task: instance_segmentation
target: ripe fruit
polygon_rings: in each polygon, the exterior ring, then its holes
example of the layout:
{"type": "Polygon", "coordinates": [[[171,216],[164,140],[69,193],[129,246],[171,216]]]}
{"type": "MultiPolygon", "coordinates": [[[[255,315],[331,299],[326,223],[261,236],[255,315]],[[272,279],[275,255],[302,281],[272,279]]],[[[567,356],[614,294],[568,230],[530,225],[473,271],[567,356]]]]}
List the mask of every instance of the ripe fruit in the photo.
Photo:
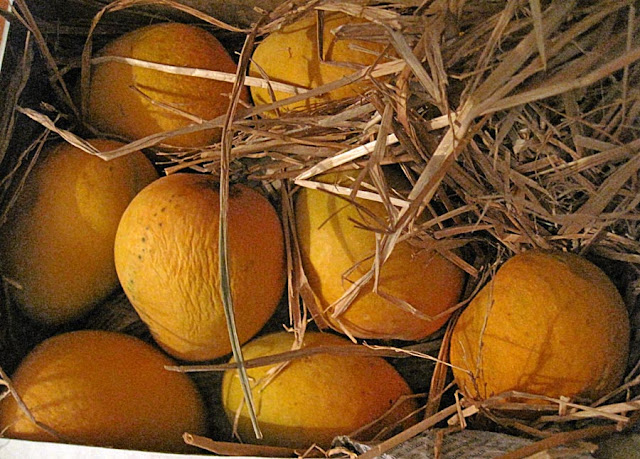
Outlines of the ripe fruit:
{"type": "Polygon", "coordinates": [[[58,335],[41,343],[23,361],[11,379],[18,393],[36,420],[57,432],[62,438],[54,436],[32,423],[10,395],[0,403],[0,424],[4,435],[13,438],[41,441],[58,441],[120,448],[180,452],[189,450],[182,440],[184,431],[204,435],[206,414],[203,402],[194,384],[185,374],[165,370],[165,365],[174,365],[171,359],[141,340],[124,334],[102,331],[77,331],[58,335]]]}
{"type": "MultiPolygon", "coordinates": [[[[2,46],[3,37],[5,24],[6,20],[2,17],[0,17],[0,64],[2,61],[2,55],[4,51],[4,46],[2,46]]],[[[8,5],[9,1],[7,0],[0,0],[0,10],[7,11],[8,9],[8,5]]]]}
{"type": "MultiPolygon", "coordinates": [[[[177,174],[161,178],[140,192],[124,213],[116,236],[115,259],[118,276],[125,292],[159,344],[173,356],[186,360],[208,360],[227,354],[231,349],[220,292],[218,239],[219,209],[218,184],[211,175],[177,174]]],[[[255,190],[243,185],[234,185],[230,192],[228,219],[228,243],[231,285],[239,338],[244,343],[258,332],[274,312],[282,294],[285,279],[283,234],[278,216],[268,200],[255,190]]]]}
{"type": "Polygon", "coordinates": [[[374,232],[359,226],[358,221],[366,227],[380,228],[380,224],[372,215],[384,220],[387,212],[381,203],[356,198],[357,205],[335,195],[318,190],[302,189],[296,201],[296,225],[304,269],[317,300],[319,308],[326,312],[324,316],[340,330],[347,331],[357,337],[384,339],[419,340],[433,333],[441,327],[449,317],[449,313],[436,317],[456,304],[461,294],[465,275],[459,268],[436,252],[415,246],[409,241],[399,242],[381,270],[379,280],[379,292],[408,303],[425,316],[413,314],[392,301],[372,291],[373,280],[362,287],[358,296],[345,312],[333,318],[334,309],[331,305],[340,298],[350,286],[371,268],[376,248],[376,241],[374,232]]]}
{"type": "MultiPolygon", "coordinates": [[[[286,83],[309,89],[315,88],[347,76],[364,67],[374,64],[385,48],[383,44],[357,40],[337,39],[333,31],[341,25],[364,22],[341,13],[324,14],[323,45],[323,61],[319,57],[316,14],[309,15],[267,36],[256,48],[253,54],[249,74],[256,77],[262,77],[264,71],[271,81],[286,83]]],[[[287,105],[283,110],[307,108],[322,102],[335,101],[355,96],[364,91],[366,86],[361,82],[339,88],[318,97],[287,105]]],[[[270,92],[266,89],[251,86],[251,92],[255,105],[273,102],[270,92]]],[[[275,100],[282,100],[292,95],[275,90],[275,100]]]]}
{"type": "MultiPolygon", "coordinates": [[[[0,235],[0,244],[4,258],[4,275],[21,287],[13,289],[13,293],[28,315],[45,324],[57,325],[81,316],[118,286],[113,257],[113,247],[116,230],[122,213],[133,197],[146,185],[157,178],[157,173],[149,160],[140,151],[108,162],[84,152],[66,143],[62,143],[46,150],[29,175],[0,235]]],[[[105,140],[92,140],[91,144],[99,150],[105,151],[119,147],[121,143],[105,140]]]]}
{"type": "Polygon", "coordinates": [[[593,400],[609,392],[619,384],[625,370],[628,356],[630,328],[627,312],[621,296],[609,278],[594,264],[576,254],[529,251],[512,257],[498,271],[492,281],[483,288],[463,312],[455,326],[451,340],[450,358],[455,378],[462,392],[475,399],[484,399],[503,392],[512,390],[553,397],[567,397],[593,400]]]}
{"type": "MultiPolygon", "coordinates": [[[[403,399],[412,393],[406,382],[394,368],[382,358],[351,355],[316,354],[294,360],[265,385],[263,380],[275,365],[249,369],[248,374],[253,384],[252,390],[259,425],[265,438],[257,443],[305,449],[315,443],[326,449],[335,436],[348,434],[380,418],[400,399],[405,400],[387,416],[377,428],[391,427],[397,422],[408,417],[404,424],[413,421],[411,414],[417,407],[414,399],[403,399]]],[[[239,378],[236,370],[226,371],[223,379],[222,396],[224,407],[230,422],[234,421],[238,408],[243,406],[236,426],[243,441],[256,442],[246,406],[242,405],[243,397],[239,378]]],[[[247,360],[281,353],[291,350],[293,337],[291,333],[280,332],[255,339],[243,347],[243,355],[247,360]]],[[[334,335],[307,331],[304,337],[304,347],[333,346],[350,345],[349,341],[334,335]]],[[[368,432],[369,437],[378,432],[368,432]]]]}
{"type": "MultiPolygon", "coordinates": [[[[204,120],[209,120],[224,114],[227,110],[232,84],[198,77],[172,74],[116,61],[107,61],[93,65],[88,96],[88,117],[90,122],[100,130],[134,139],[187,126],[195,122],[180,111],[204,120]]],[[[110,43],[100,52],[98,56],[119,56],[176,66],[235,73],[236,65],[224,48],[214,36],[194,26],[176,23],[162,23],[141,28],[126,34],[110,43]]],[[[177,146],[202,146],[219,140],[220,128],[184,134],[166,139],[165,143],[177,146]]]]}

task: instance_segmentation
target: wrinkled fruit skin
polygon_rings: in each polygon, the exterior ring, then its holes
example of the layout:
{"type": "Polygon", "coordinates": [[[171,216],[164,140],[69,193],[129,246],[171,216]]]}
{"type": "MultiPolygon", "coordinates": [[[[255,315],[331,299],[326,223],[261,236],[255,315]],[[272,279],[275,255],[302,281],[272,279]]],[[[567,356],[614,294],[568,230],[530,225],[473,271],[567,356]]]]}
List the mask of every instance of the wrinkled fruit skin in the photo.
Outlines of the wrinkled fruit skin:
{"type": "Polygon", "coordinates": [[[418,340],[426,337],[438,330],[449,319],[451,312],[445,312],[457,304],[464,284],[464,272],[436,252],[414,246],[408,241],[398,243],[380,271],[379,293],[372,292],[373,280],[366,284],[346,311],[334,318],[331,305],[340,298],[349,287],[371,268],[376,245],[374,232],[358,227],[357,221],[374,228],[381,226],[366,211],[358,208],[360,206],[382,219],[387,214],[383,204],[357,198],[357,206],[337,196],[318,190],[302,189],[296,199],[296,225],[304,269],[315,295],[319,308],[327,313],[323,316],[339,330],[346,331],[356,337],[383,339],[418,340]],[[401,308],[393,299],[399,299],[418,309],[418,315],[401,308]],[[384,293],[392,298],[383,298],[384,293]]]}
{"type": "MultiPolygon", "coordinates": [[[[66,143],[61,143],[47,149],[31,171],[0,233],[0,243],[3,255],[3,274],[18,286],[11,291],[27,315],[39,322],[49,325],[57,325],[71,321],[85,314],[118,286],[113,253],[115,235],[120,218],[128,204],[141,189],[158,177],[153,165],[140,151],[109,161],[88,154],[66,143]]],[[[117,141],[89,140],[93,146],[102,151],[112,150],[123,145],[117,141]]]]}
{"type": "MultiPolygon", "coordinates": [[[[319,59],[316,19],[316,14],[309,15],[267,36],[255,49],[249,71],[250,76],[262,78],[265,72],[270,81],[285,83],[308,89],[312,89],[342,78],[376,62],[385,49],[384,44],[355,40],[337,39],[332,31],[339,26],[363,21],[341,14],[325,14],[323,37],[324,62],[319,59]],[[364,48],[371,51],[360,51],[364,48]]],[[[330,101],[337,101],[359,95],[366,90],[367,85],[361,81],[356,83],[341,87],[322,95],[287,105],[279,110],[286,111],[304,108],[308,109],[317,104],[330,101]]],[[[257,87],[251,87],[251,94],[256,105],[266,104],[274,102],[269,90],[257,87]]],[[[292,95],[275,90],[275,100],[282,100],[292,95]]]]}
{"type": "MultiPolygon", "coordinates": [[[[233,423],[239,406],[243,407],[238,420],[238,433],[244,442],[296,448],[304,451],[314,443],[327,449],[335,436],[351,433],[381,417],[397,402],[402,400],[383,422],[357,436],[360,440],[369,438],[385,427],[395,426],[396,422],[408,416],[407,420],[400,424],[405,428],[415,421],[415,416],[409,416],[417,407],[416,400],[408,398],[412,391],[397,371],[382,358],[344,355],[316,354],[292,361],[264,387],[262,383],[274,365],[248,369],[259,425],[264,436],[260,441],[256,441],[246,406],[242,404],[243,398],[239,377],[236,370],[226,372],[223,379],[222,399],[229,421],[233,423]]],[[[243,355],[246,360],[277,354],[291,350],[294,335],[284,332],[260,336],[243,347],[243,355]]],[[[351,342],[334,335],[307,331],[304,337],[304,348],[323,346],[349,346],[351,342]]]]}
{"type": "Polygon", "coordinates": [[[4,436],[26,440],[62,442],[139,450],[174,452],[192,452],[182,440],[183,432],[206,435],[206,409],[196,387],[185,374],[169,371],[163,367],[176,364],[161,352],[139,339],[119,333],[102,331],[78,331],[57,335],[39,344],[23,361],[12,377],[14,386],[35,419],[53,429],[60,437],[55,436],[38,427],[27,418],[12,396],[6,397],[0,404],[0,425],[4,436]]]}
{"type": "Polygon", "coordinates": [[[456,381],[464,394],[475,399],[483,399],[508,391],[518,391],[557,398],[563,396],[581,400],[595,400],[617,387],[623,376],[628,359],[630,328],[627,311],[619,293],[604,272],[587,260],[575,254],[528,251],[512,257],[498,271],[492,281],[481,290],[459,317],[451,338],[450,358],[456,381]]]}
{"type": "MultiPolygon", "coordinates": [[[[201,174],[175,174],[160,179],[142,191],[125,211],[117,232],[115,248],[116,269],[123,289],[142,319],[147,324],[157,343],[173,356],[183,360],[208,360],[230,353],[230,342],[220,292],[218,232],[220,213],[219,185],[212,176],[201,174]]],[[[235,185],[230,189],[228,220],[228,240],[230,279],[238,333],[241,342],[245,342],[258,332],[275,311],[283,292],[285,277],[283,233],[278,215],[268,200],[257,191],[242,185],[235,185]]]]}
{"type": "MultiPolygon", "coordinates": [[[[185,127],[194,123],[194,119],[209,120],[225,114],[228,107],[232,84],[215,80],[183,75],[177,75],[115,61],[107,61],[93,65],[88,93],[88,117],[90,122],[101,131],[120,135],[133,140],[153,134],[185,127]]],[[[176,23],[163,23],[147,26],[130,32],[113,41],[98,53],[99,57],[110,56],[125,57],[174,66],[218,71],[235,74],[236,65],[219,41],[211,34],[194,26],[176,23]]],[[[198,147],[217,141],[220,136],[220,129],[208,129],[168,138],[163,142],[171,145],[185,147],[198,147]]],[[[243,91],[242,98],[247,101],[249,95],[243,91]]]]}

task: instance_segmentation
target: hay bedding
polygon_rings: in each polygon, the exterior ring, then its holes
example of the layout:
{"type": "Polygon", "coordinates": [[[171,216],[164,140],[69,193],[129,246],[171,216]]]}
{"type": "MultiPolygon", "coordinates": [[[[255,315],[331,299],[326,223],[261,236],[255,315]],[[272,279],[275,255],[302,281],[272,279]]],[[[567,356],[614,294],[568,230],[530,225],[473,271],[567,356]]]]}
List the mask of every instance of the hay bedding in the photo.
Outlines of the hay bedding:
{"type": "MultiPolygon", "coordinates": [[[[14,38],[3,79],[5,90],[0,130],[2,220],[45,141],[58,136],[96,155],[83,139],[92,132],[80,120],[81,107],[71,95],[72,83],[87,77],[93,51],[109,39],[148,21],[177,18],[207,26],[237,52],[242,75],[256,39],[314,8],[317,12],[338,11],[368,19],[367,24],[342,28],[337,33],[345,37],[363,37],[388,43],[390,58],[372,69],[360,69],[357,76],[374,82],[371,90],[356,99],[265,119],[259,115],[285,104],[251,107],[238,106],[227,116],[194,124],[190,129],[225,126],[225,141],[199,150],[168,148],[162,145],[163,135],[150,136],[104,155],[110,158],[141,147],[151,149],[168,174],[187,169],[218,175],[223,180],[247,180],[267,190],[279,204],[287,234],[291,236],[291,204],[296,187],[323,187],[313,178],[331,168],[360,170],[352,186],[338,192],[386,202],[392,215],[388,229],[381,237],[376,260],[381,263],[399,238],[410,235],[421,245],[436,248],[470,274],[465,300],[471,296],[507,256],[532,247],[568,250],[587,255],[607,271],[622,291],[632,316],[632,356],[625,382],[613,395],[589,407],[556,401],[556,409],[530,420],[531,407],[512,406],[514,415],[505,417],[491,410],[497,399],[471,408],[458,398],[447,378],[446,356],[448,329],[426,343],[371,349],[384,355],[408,356],[425,365],[423,349],[440,358],[433,369],[425,406],[425,420],[410,430],[379,444],[369,455],[378,454],[450,418],[451,430],[467,425],[503,430],[542,440],[526,451],[530,454],[560,444],[632,427],[637,416],[640,348],[637,333],[640,286],[640,91],[640,22],[635,1],[452,0],[380,2],[284,1],[269,14],[254,10],[257,26],[224,23],[209,10],[188,7],[169,1],[117,1],[102,9],[104,3],[78,0],[73,11],[82,16],[72,18],[52,6],[16,0],[14,38]],[[408,194],[400,195],[388,187],[379,169],[384,164],[398,164],[414,186],[408,194]],[[416,224],[416,217],[426,210],[432,216],[416,224]],[[464,258],[451,250],[462,247],[464,258]]],[[[52,331],[39,330],[13,310],[5,278],[2,299],[2,365],[8,372],[34,342],[52,331]]],[[[286,323],[302,334],[315,307],[294,249],[295,243],[290,237],[288,310],[278,316],[276,327],[286,323]]],[[[99,308],[91,326],[117,328],[145,335],[119,297],[114,298],[117,313],[105,318],[105,308],[99,308]]],[[[294,99],[304,99],[350,81],[345,79],[308,92],[286,87],[294,99]]],[[[209,74],[213,78],[230,78],[240,84],[268,84],[264,81],[209,74]]],[[[337,306],[345,308],[360,285],[356,282],[337,306]]],[[[186,372],[221,368],[180,368],[186,372]]]]}

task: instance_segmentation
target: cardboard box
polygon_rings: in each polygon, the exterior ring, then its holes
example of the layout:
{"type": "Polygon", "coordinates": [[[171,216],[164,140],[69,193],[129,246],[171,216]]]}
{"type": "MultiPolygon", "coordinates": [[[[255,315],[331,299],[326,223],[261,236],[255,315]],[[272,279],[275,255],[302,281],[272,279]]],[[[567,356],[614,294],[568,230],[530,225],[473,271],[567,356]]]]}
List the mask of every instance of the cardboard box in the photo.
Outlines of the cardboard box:
{"type": "Polygon", "coordinates": [[[193,458],[216,457],[209,455],[200,455],[174,454],[125,450],[114,449],[99,447],[94,447],[30,441],[10,439],[0,439],[0,456],[5,459],[45,458],[50,459],[78,459],[82,458],[103,459],[188,459],[193,458]]]}

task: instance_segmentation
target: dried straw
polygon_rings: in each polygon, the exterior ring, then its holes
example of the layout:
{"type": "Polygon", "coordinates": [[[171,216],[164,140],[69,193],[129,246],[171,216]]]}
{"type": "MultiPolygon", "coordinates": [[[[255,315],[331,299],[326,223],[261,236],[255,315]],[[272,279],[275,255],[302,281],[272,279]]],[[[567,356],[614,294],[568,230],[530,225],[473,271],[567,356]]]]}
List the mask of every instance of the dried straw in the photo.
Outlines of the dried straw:
{"type": "MultiPolygon", "coordinates": [[[[107,159],[147,147],[162,155],[166,173],[190,169],[227,179],[239,177],[261,186],[280,202],[287,243],[289,327],[296,333],[298,347],[311,318],[322,329],[330,326],[323,320],[301,264],[292,205],[298,187],[330,190],[348,200],[360,198],[383,202],[388,215],[369,269],[330,309],[337,320],[364,287],[373,284],[398,241],[411,239],[444,255],[471,274],[464,301],[490,278],[493,268],[513,254],[534,247],[571,251],[590,256],[619,277],[635,328],[639,322],[640,272],[640,125],[640,64],[640,23],[633,0],[548,1],[524,0],[362,2],[337,0],[287,1],[268,14],[253,30],[257,39],[314,9],[320,22],[325,13],[337,10],[369,21],[335,31],[341,38],[365,38],[388,44],[390,59],[318,88],[300,88],[269,80],[127,60],[128,64],[203,77],[271,88],[292,94],[289,99],[255,107],[240,107],[215,120],[196,120],[189,127],[144,138],[102,155],[107,159]],[[306,100],[358,80],[369,81],[369,90],[350,100],[332,102],[271,118],[259,115],[279,110],[290,102],[306,100]],[[168,148],[162,144],[169,136],[224,126],[224,142],[196,150],[168,148]],[[380,172],[381,166],[393,164],[402,169],[413,188],[403,195],[391,190],[380,172]],[[359,171],[351,186],[336,187],[317,180],[322,173],[343,170],[359,171]]],[[[626,413],[636,410],[640,372],[640,342],[634,334],[630,367],[624,384],[607,398],[587,407],[560,400],[545,400],[554,410],[535,419],[496,416],[493,400],[471,409],[468,399],[440,408],[448,387],[446,356],[449,334],[444,333],[427,405],[427,419],[401,434],[379,444],[364,457],[372,457],[451,417],[486,415],[505,426],[543,435],[551,427],[568,430],[535,447],[535,451],[615,429],[609,424],[598,431],[579,429],[587,418],[628,426],[632,420],[626,413]]],[[[10,123],[3,121],[3,130],[10,133],[17,117],[28,116],[56,135],[94,155],[80,133],[81,120],[71,100],[60,68],[68,63],[51,51],[51,21],[44,23],[29,15],[26,1],[18,0],[18,9],[47,65],[59,106],[48,114],[39,106],[10,107],[10,123]]],[[[149,3],[190,13],[197,22],[249,37],[252,30],[235,28],[201,12],[167,0],[149,2],[119,0],[102,10],[84,30],[62,21],[57,29],[76,36],[84,45],[80,67],[85,84],[95,60],[92,38],[111,30],[110,14],[125,9],[144,12],[149,3]]],[[[7,207],[27,168],[16,168],[3,183],[3,212],[7,207]]],[[[516,413],[536,412],[532,405],[513,407],[516,413]]],[[[302,349],[277,358],[292,359],[309,351],[302,349]]],[[[29,73],[29,45],[22,70],[29,73]]],[[[249,56],[248,48],[240,56],[245,67],[249,56]]],[[[16,88],[24,86],[24,79],[15,78],[16,88]]],[[[224,365],[199,368],[220,371],[224,365]]],[[[26,157],[34,158],[35,145],[26,157]]],[[[192,366],[179,371],[197,371],[192,366]]]]}

